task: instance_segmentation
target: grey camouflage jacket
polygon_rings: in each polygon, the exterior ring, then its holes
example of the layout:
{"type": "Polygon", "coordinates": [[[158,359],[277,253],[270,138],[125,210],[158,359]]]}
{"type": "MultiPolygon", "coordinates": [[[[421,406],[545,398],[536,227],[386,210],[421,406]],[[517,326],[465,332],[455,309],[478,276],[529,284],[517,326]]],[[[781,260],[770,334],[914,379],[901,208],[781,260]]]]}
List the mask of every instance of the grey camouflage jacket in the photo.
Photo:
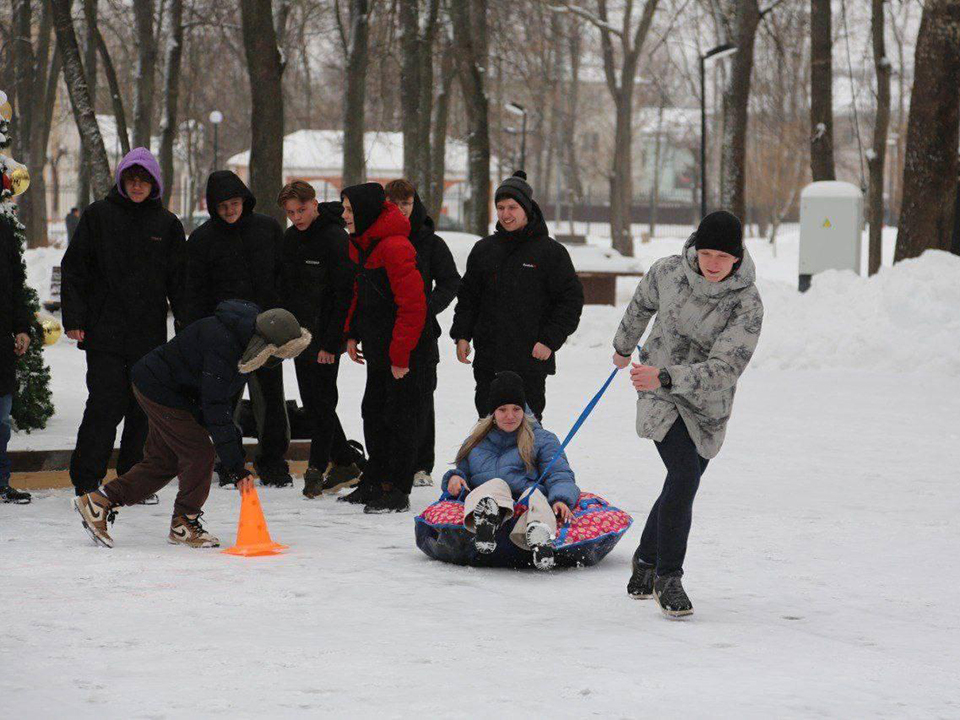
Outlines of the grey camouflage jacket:
{"type": "Polygon", "coordinates": [[[678,416],[682,418],[701,456],[708,459],[717,455],[723,442],[734,399],[737,381],[751,359],[759,338],[763,316],[763,305],[755,283],[755,265],[746,249],[740,266],[725,280],[713,284],[699,273],[694,238],[690,237],[684,246],[683,254],[665,257],[655,262],[641,280],[618,328],[613,344],[617,353],[629,357],[655,314],[654,326],[640,353],[640,363],[668,370],[672,381],[672,388],[638,392],[636,430],[640,437],[661,441],[678,416]]]}

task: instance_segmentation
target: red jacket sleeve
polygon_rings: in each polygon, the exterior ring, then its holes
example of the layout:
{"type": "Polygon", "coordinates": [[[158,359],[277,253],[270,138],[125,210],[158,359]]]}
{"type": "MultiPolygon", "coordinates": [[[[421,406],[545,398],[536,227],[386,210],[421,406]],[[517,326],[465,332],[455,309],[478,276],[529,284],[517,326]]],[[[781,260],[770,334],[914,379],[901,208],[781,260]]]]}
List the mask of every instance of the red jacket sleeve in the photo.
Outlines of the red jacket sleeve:
{"type": "Polygon", "coordinates": [[[416,253],[408,239],[400,236],[393,236],[382,241],[379,248],[397,308],[397,312],[389,351],[391,362],[395,367],[408,368],[410,355],[418,343],[425,323],[426,315],[426,303],[422,277],[416,265],[416,253]]]}

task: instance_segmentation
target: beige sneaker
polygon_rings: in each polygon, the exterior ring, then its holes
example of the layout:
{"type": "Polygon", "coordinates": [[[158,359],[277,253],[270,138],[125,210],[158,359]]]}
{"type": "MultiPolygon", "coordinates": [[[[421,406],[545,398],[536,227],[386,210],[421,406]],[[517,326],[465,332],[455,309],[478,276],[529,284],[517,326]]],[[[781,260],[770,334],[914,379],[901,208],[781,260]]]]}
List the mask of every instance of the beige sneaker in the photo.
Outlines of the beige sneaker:
{"type": "Polygon", "coordinates": [[[81,516],[83,527],[97,544],[111,548],[115,545],[107,530],[108,522],[112,523],[116,514],[110,501],[98,492],[92,492],[74,499],[73,503],[76,510],[81,516]]]}
{"type": "Polygon", "coordinates": [[[220,543],[218,538],[214,537],[205,530],[200,522],[202,512],[195,515],[188,515],[174,516],[171,523],[171,528],[168,537],[168,542],[172,544],[182,544],[197,548],[204,548],[219,547],[220,543]]]}

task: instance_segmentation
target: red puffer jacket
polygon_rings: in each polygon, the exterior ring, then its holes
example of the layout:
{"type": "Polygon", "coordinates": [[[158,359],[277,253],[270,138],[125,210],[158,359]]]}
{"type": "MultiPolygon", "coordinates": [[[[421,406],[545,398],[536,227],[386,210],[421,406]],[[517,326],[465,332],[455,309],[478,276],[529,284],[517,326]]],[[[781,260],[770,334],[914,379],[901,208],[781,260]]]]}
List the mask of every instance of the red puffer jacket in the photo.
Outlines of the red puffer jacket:
{"type": "Polygon", "coordinates": [[[388,364],[403,368],[410,367],[411,354],[418,343],[425,324],[426,306],[422,277],[416,265],[416,253],[408,238],[410,224],[394,203],[386,202],[380,215],[370,228],[358,237],[351,237],[350,258],[360,267],[354,287],[353,297],[345,325],[346,336],[360,341],[366,362],[376,365],[388,364]]]}

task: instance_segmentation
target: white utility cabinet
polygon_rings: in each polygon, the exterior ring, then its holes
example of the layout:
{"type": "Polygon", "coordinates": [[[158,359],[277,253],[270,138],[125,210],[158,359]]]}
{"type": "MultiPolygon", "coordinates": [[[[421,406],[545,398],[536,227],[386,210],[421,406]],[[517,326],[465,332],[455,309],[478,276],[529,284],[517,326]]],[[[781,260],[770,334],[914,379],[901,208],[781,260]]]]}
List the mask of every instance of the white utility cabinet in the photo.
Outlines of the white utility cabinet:
{"type": "Polygon", "coordinates": [[[838,181],[821,181],[809,184],[801,193],[800,209],[799,287],[802,292],[809,288],[811,279],[814,274],[830,269],[846,269],[861,273],[861,251],[863,220],[863,195],[859,188],[852,184],[838,181]]]}

